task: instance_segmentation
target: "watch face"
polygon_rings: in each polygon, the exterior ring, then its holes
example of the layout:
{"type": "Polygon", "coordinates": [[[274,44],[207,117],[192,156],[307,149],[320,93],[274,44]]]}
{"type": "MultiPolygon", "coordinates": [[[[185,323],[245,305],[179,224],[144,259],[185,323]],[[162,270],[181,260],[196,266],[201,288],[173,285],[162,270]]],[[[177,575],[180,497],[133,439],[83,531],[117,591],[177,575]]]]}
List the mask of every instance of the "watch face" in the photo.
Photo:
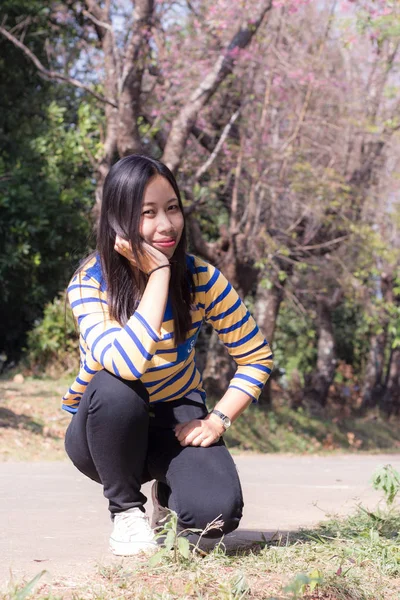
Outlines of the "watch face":
{"type": "Polygon", "coordinates": [[[224,423],[225,429],[229,428],[231,425],[231,419],[230,421],[229,417],[225,416],[224,421],[224,423]]]}

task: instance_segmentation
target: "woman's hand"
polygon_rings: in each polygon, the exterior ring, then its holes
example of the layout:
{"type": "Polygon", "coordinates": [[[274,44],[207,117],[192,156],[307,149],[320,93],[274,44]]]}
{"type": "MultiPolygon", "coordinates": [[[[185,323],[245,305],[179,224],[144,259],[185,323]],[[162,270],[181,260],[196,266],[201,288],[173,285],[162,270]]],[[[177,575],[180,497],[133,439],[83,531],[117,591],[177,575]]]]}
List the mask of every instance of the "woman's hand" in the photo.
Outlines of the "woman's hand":
{"type": "Polygon", "coordinates": [[[131,264],[147,273],[160,266],[169,264],[168,258],[160,251],[154,248],[145,241],[142,246],[144,252],[141,261],[141,266],[138,265],[132,252],[131,243],[117,235],[115,242],[114,249],[128,260],[131,264]]]}
{"type": "Polygon", "coordinates": [[[224,432],[224,427],[221,420],[220,423],[207,417],[204,419],[195,419],[186,423],[182,423],[175,426],[175,435],[182,446],[194,446],[207,447],[218,441],[221,436],[224,432]]]}

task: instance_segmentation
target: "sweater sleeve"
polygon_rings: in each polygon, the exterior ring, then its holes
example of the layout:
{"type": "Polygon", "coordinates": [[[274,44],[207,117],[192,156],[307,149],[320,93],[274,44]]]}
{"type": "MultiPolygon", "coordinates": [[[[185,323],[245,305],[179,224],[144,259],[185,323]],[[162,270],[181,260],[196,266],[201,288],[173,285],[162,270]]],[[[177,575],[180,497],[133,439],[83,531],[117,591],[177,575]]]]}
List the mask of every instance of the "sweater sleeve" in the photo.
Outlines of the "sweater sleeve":
{"type": "Polygon", "coordinates": [[[205,320],[210,323],[234,360],[237,364],[237,369],[228,387],[237,388],[246,393],[256,402],[271,372],[273,364],[273,355],[268,343],[263,336],[250,313],[232,286],[218,269],[208,264],[208,281],[202,286],[205,293],[205,320]]]}
{"type": "Polygon", "coordinates": [[[86,276],[84,272],[80,272],[72,280],[67,291],[69,301],[81,335],[95,360],[99,363],[108,371],[127,380],[139,380],[149,367],[156,350],[157,344],[160,340],[158,333],[151,327],[138,311],[135,311],[124,327],[110,317],[106,294],[97,280],[86,276]]]}

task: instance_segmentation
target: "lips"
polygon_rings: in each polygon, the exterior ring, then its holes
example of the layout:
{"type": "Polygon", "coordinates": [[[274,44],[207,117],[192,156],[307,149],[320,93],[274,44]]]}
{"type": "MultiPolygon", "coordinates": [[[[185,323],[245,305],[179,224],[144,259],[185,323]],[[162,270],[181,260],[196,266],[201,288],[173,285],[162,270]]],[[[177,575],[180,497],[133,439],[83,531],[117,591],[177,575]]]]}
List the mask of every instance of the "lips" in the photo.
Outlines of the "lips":
{"type": "Polygon", "coordinates": [[[166,248],[173,247],[176,243],[176,239],[170,238],[169,239],[161,240],[154,241],[153,244],[159,246],[166,248]]]}

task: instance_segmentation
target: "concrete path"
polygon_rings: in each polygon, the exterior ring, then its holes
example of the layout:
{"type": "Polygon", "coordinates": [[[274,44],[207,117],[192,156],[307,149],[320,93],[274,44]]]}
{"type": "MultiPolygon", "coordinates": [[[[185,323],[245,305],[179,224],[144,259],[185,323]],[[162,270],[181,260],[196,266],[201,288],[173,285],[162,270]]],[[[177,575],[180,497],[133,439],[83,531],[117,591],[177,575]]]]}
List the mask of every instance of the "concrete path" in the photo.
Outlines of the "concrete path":
{"type": "MultiPolygon", "coordinates": [[[[49,463],[0,463],[0,588],[4,587],[11,577],[17,581],[34,575],[43,569],[48,571],[47,582],[61,577],[66,581],[75,579],[81,574],[89,575],[96,565],[105,565],[122,561],[108,553],[108,538],[111,528],[106,501],[102,495],[101,487],[83,476],[68,462],[49,463]]],[[[318,523],[329,515],[350,513],[359,501],[372,509],[381,498],[370,486],[371,476],[376,467],[390,463],[400,472],[400,456],[379,455],[375,456],[349,455],[322,457],[266,455],[235,456],[242,483],[245,500],[245,510],[240,529],[225,538],[230,546],[260,538],[262,532],[269,537],[277,531],[283,532],[318,523]]],[[[144,493],[149,497],[150,483],[144,487],[144,493]]],[[[149,499],[146,510],[152,511],[149,499]]]]}

